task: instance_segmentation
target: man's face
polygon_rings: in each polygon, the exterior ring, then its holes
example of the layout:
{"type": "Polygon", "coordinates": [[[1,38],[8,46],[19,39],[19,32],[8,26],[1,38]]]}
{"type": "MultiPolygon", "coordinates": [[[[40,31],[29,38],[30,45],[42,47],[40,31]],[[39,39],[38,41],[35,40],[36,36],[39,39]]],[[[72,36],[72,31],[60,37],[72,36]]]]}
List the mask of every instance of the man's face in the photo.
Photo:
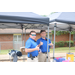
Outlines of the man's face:
{"type": "Polygon", "coordinates": [[[39,35],[41,35],[41,37],[45,38],[46,36],[46,32],[43,32],[39,35]]]}
{"type": "Polygon", "coordinates": [[[30,35],[30,39],[31,37],[34,41],[36,37],[36,33],[32,32],[30,35]]]}

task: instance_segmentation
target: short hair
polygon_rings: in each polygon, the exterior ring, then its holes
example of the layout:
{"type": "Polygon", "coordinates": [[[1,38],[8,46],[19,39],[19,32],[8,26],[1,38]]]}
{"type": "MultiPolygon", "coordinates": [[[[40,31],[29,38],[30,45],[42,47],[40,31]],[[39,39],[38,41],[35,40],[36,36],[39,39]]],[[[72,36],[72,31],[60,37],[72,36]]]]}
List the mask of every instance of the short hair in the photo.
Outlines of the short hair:
{"type": "Polygon", "coordinates": [[[35,31],[31,31],[30,34],[33,33],[37,33],[35,31]]]}
{"type": "Polygon", "coordinates": [[[45,30],[41,30],[40,33],[45,32],[47,32],[45,30]]]}

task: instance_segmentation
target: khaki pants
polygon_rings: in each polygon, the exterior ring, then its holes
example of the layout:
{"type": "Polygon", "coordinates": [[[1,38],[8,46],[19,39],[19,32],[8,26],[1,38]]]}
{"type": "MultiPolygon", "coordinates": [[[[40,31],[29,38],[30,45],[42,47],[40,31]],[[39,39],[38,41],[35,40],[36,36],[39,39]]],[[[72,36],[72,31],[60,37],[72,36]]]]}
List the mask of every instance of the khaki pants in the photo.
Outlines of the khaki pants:
{"type": "Polygon", "coordinates": [[[38,57],[35,57],[34,59],[33,57],[33,61],[31,58],[27,58],[27,62],[38,62],[38,57]]]}
{"type": "MultiPolygon", "coordinates": [[[[38,61],[41,62],[46,62],[47,58],[47,54],[43,53],[39,53],[38,57],[38,61]]],[[[48,53],[48,62],[50,62],[50,53],[48,53]]]]}

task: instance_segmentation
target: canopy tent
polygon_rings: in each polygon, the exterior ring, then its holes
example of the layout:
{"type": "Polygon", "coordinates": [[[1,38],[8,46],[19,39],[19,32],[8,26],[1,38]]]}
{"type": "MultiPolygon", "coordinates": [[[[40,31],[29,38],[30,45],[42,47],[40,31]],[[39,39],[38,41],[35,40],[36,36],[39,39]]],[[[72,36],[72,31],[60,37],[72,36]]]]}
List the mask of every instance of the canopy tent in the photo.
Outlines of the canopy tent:
{"type": "Polygon", "coordinates": [[[48,24],[48,18],[46,17],[41,16],[31,12],[0,12],[0,23],[18,23],[31,24],[48,24]]]}
{"type": "MultiPolygon", "coordinates": [[[[49,27],[49,18],[41,16],[31,12],[0,12],[0,28],[2,29],[9,28],[13,28],[22,29],[22,37],[23,35],[23,28],[25,28],[25,33],[26,33],[26,29],[44,29],[44,26],[48,27],[47,30],[48,29],[48,35],[49,33],[49,29],[48,25],[49,27]]],[[[48,44],[47,46],[47,59],[48,57],[48,44]]],[[[47,41],[49,44],[49,34],[48,37],[48,41],[47,41]]],[[[26,34],[24,35],[26,36],[26,34]]],[[[47,60],[48,62],[48,59],[47,60]]]]}
{"type": "Polygon", "coordinates": [[[26,28],[30,27],[35,26],[35,25],[32,24],[36,24],[36,26],[37,27],[39,27],[40,26],[40,27],[44,25],[48,25],[49,25],[49,18],[41,16],[31,12],[0,12],[0,28],[21,28],[21,25],[24,25],[22,26],[26,28]],[[42,24],[43,24],[43,25],[39,25],[42,24]],[[9,23],[11,24],[8,24],[9,23]],[[28,24],[29,24],[29,25],[28,26],[28,24]]]}
{"type": "Polygon", "coordinates": [[[75,12],[57,12],[59,13],[50,14],[52,15],[48,16],[50,19],[50,29],[53,29],[54,27],[54,25],[52,24],[56,23],[57,25],[56,24],[57,30],[61,30],[59,29],[69,31],[69,28],[72,28],[70,29],[74,31],[75,29],[75,12]]]}
{"type": "MultiPolygon", "coordinates": [[[[52,28],[52,31],[54,27],[54,42],[53,54],[53,58],[54,60],[54,56],[55,46],[55,36],[56,30],[61,30],[70,31],[70,39],[68,40],[71,40],[71,31],[75,31],[75,12],[57,12],[59,13],[55,13],[49,16],[50,20],[50,26],[49,26],[51,30],[52,28]]],[[[70,41],[69,43],[69,53],[70,51],[70,41]]]]}
{"type": "Polygon", "coordinates": [[[55,13],[49,16],[50,18],[50,23],[53,22],[58,22],[70,24],[75,24],[75,12],[57,12],[59,13],[55,13]]]}

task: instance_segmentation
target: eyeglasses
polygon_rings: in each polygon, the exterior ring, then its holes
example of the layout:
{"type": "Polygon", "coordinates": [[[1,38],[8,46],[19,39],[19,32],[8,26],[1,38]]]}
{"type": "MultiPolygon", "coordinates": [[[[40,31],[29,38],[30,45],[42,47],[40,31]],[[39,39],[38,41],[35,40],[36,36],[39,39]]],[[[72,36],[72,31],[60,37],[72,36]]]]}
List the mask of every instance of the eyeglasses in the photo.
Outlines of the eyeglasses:
{"type": "Polygon", "coordinates": [[[32,36],[36,36],[36,34],[31,34],[32,36]]]}

